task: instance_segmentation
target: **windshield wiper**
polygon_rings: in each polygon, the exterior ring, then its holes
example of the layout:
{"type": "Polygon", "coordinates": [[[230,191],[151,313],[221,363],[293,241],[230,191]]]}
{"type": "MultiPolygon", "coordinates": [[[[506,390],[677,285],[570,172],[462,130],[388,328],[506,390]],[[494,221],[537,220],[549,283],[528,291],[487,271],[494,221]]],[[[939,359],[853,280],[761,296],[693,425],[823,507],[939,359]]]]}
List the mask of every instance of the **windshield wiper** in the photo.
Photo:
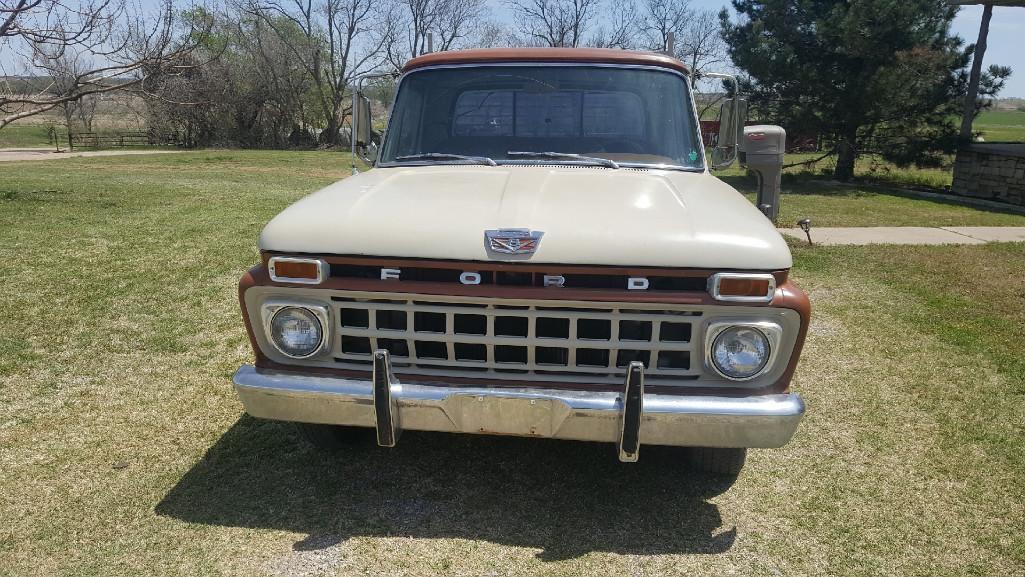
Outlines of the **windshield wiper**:
{"type": "Polygon", "coordinates": [[[477,164],[492,166],[497,166],[496,162],[490,158],[481,156],[472,156],[456,154],[431,152],[418,154],[399,156],[394,159],[397,161],[434,160],[464,160],[473,162],[477,164]]]}
{"type": "Polygon", "coordinates": [[[612,160],[603,158],[587,156],[571,153],[550,152],[514,151],[508,151],[507,155],[511,157],[517,156],[524,157],[559,159],[570,159],[584,161],[604,166],[609,168],[618,169],[620,168],[619,164],[612,160]]]}

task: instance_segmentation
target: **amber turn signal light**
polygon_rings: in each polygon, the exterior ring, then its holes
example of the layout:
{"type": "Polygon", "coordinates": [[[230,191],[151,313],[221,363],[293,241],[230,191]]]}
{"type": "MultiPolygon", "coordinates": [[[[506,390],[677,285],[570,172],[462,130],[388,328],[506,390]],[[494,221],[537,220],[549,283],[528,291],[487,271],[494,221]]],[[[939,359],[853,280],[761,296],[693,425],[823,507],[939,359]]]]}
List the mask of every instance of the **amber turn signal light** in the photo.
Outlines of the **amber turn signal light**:
{"type": "Polygon", "coordinates": [[[775,279],[771,274],[763,273],[717,273],[709,279],[709,292],[716,300],[727,301],[768,302],[772,299],[775,289],[775,279]]]}
{"type": "Polygon", "coordinates": [[[769,287],[769,281],[765,279],[731,278],[725,278],[720,281],[719,288],[719,292],[720,296],[743,296],[750,297],[759,296],[763,297],[767,294],[769,287]]]}
{"type": "Polygon", "coordinates": [[[323,261],[316,259],[312,259],[281,257],[272,257],[269,263],[269,270],[272,281],[307,284],[318,284],[323,281],[328,265],[323,261]]]}

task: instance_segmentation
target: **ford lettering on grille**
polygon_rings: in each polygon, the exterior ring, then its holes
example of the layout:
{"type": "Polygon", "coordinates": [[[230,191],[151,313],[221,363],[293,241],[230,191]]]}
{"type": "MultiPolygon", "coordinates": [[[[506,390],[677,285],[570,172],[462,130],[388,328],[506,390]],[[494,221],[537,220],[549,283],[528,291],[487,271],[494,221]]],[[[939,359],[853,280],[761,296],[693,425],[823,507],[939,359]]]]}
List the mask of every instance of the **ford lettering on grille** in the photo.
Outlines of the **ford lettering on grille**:
{"type": "Polygon", "coordinates": [[[497,229],[497,230],[485,230],[486,246],[490,251],[505,254],[532,254],[536,252],[543,232],[526,229],[497,229]]]}

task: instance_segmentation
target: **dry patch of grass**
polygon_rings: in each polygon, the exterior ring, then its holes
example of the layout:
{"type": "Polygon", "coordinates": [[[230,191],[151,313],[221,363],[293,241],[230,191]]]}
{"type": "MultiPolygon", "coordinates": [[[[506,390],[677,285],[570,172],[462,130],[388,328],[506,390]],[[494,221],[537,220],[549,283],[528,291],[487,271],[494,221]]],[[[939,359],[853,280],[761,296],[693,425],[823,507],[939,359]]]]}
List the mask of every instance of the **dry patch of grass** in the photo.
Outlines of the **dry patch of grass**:
{"type": "Polygon", "coordinates": [[[753,451],[746,470],[731,488],[695,477],[681,465],[678,452],[645,446],[638,465],[619,464],[610,445],[406,433],[395,451],[361,445],[339,455],[319,455],[299,442],[289,425],[246,418],[229,385],[232,371],[251,357],[236,306],[235,282],[256,259],[255,239],[261,226],[282,207],[348,170],[344,154],[188,153],[170,158],[77,159],[59,163],[0,167],[1,186],[19,193],[0,203],[0,273],[7,283],[0,329],[0,575],[598,575],[1016,575],[1025,569],[1025,455],[1023,451],[1025,356],[1018,338],[1025,308],[1025,250],[1022,246],[795,248],[796,278],[812,295],[816,317],[795,383],[811,411],[793,443],[780,450],[753,451]]]}

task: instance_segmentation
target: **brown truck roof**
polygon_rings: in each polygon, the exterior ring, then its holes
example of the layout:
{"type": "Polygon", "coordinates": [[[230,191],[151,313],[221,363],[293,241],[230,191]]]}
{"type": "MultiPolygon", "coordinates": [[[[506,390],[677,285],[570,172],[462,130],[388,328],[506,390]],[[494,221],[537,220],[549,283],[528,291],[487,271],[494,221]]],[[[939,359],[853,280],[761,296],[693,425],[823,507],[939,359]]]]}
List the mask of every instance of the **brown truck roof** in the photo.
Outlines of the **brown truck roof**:
{"type": "Polygon", "coordinates": [[[675,70],[684,74],[689,74],[689,70],[683,62],[661,53],[599,48],[489,48],[436,52],[420,56],[407,62],[403,68],[403,72],[435,65],[483,63],[528,62],[604,63],[615,64],[658,66],[675,70]]]}

